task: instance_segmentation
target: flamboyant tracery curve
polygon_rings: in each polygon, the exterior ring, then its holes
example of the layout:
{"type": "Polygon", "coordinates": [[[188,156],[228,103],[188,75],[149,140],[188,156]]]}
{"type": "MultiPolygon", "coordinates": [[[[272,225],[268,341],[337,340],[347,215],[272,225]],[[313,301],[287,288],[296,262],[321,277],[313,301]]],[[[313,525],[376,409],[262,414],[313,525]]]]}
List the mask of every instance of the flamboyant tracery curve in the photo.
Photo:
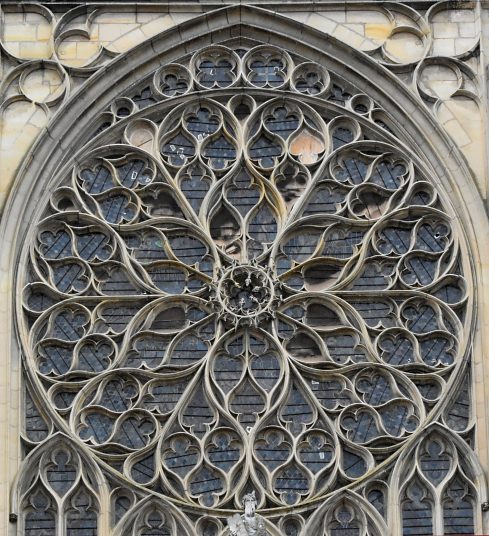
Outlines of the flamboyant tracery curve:
{"type": "MultiPolygon", "coordinates": [[[[346,487],[361,486],[369,501],[383,493],[372,474],[437,417],[448,389],[458,381],[467,352],[471,315],[463,243],[452,210],[435,189],[430,178],[382,119],[382,110],[367,95],[352,95],[321,66],[268,45],[245,48],[214,46],[159,69],[139,92],[118,99],[100,121],[97,142],[76,159],[70,174],[54,189],[32,242],[23,303],[25,324],[31,331],[26,346],[26,374],[55,426],[89,449],[93,458],[128,484],[128,510],[145,489],[179,501],[202,512],[239,508],[244,494],[254,489],[260,508],[277,509],[315,503],[336,492],[339,496],[320,522],[324,534],[337,534],[341,526],[363,535],[378,533],[379,527],[343,491],[346,487]]],[[[179,535],[179,521],[152,506],[147,514],[140,511],[130,534],[145,534],[143,526],[179,535]]],[[[56,523],[55,489],[44,483],[28,509],[56,523]]],[[[468,485],[453,500],[463,501],[467,526],[473,525],[475,489],[468,485]]],[[[406,488],[405,512],[426,511],[415,484],[406,488]]],[[[280,523],[286,534],[299,534],[308,518],[285,517],[280,523]]],[[[88,491],[69,508],[97,512],[96,501],[88,491]]],[[[428,454],[449,464],[450,451],[436,450],[437,441],[428,454]]],[[[72,460],[69,450],[49,463],[64,467],[72,460]]],[[[404,534],[415,534],[409,524],[416,515],[403,514],[404,534]]],[[[218,518],[200,524],[224,530],[218,518]]],[[[27,428],[27,440],[33,445],[41,439],[27,428]]],[[[425,454],[418,453],[421,476],[425,454]]]]}

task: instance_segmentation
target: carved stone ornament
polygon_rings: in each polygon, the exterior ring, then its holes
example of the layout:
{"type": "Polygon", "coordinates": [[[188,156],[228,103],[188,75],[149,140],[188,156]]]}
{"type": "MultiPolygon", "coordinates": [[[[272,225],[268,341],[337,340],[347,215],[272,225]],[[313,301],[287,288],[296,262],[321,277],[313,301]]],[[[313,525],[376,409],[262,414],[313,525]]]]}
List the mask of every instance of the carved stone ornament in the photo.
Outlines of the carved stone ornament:
{"type": "Polygon", "coordinates": [[[243,515],[236,514],[227,519],[230,536],[268,536],[263,518],[255,513],[257,503],[254,491],[243,496],[243,501],[245,510],[243,515]]]}

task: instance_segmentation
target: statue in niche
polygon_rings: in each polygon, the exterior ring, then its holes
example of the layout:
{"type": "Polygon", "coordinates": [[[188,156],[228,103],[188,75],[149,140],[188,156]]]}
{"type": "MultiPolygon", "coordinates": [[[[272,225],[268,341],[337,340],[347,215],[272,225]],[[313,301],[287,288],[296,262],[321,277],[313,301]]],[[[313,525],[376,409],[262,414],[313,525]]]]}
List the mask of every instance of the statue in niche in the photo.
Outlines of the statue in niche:
{"type": "Polygon", "coordinates": [[[227,519],[230,536],[269,536],[269,533],[266,531],[264,519],[255,513],[257,502],[255,495],[255,491],[252,492],[243,496],[243,501],[245,510],[243,515],[236,514],[227,519]]]}

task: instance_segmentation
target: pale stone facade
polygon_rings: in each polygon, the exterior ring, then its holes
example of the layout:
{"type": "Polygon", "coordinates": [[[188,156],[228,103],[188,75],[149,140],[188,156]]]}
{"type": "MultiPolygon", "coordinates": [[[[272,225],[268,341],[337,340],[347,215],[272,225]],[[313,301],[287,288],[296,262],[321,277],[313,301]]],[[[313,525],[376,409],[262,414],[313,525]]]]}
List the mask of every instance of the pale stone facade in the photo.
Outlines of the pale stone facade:
{"type": "MultiPolygon", "coordinates": [[[[87,157],[109,144],[122,161],[121,145],[157,161],[155,168],[180,184],[178,165],[165,151],[177,129],[172,110],[196,92],[199,99],[210,99],[222,80],[205,86],[203,60],[229,72],[229,96],[243,82],[242,96],[226,105],[205,104],[222,122],[228,142],[247,154],[246,163],[264,177],[269,166],[252,153],[257,130],[241,130],[237,104],[245,104],[251,117],[265,108],[262,92],[270,88],[282,99],[303,98],[304,109],[290,107],[306,126],[282,144],[312,182],[321,179],[316,163],[330,150],[326,141],[337,121],[343,129],[360,132],[352,137],[373,170],[380,147],[392,149],[406,168],[421,170],[422,180],[431,183],[439,200],[428,203],[432,215],[452,224],[462,268],[447,273],[466,292],[463,318],[445,322],[445,332],[460,330],[453,373],[427,368],[416,381],[433,378],[441,393],[422,410],[410,409],[420,425],[394,452],[394,441],[377,447],[367,440],[361,446],[368,472],[357,479],[337,476],[338,485],[321,488],[318,470],[302,462],[315,487],[289,502],[273,482],[281,468],[263,469],[250,488],[237,470],[227,487],[237,486],[240,494],[233,504],[231,488],[225,499],[195,499],[190,476],[180,488],[169,479],[165,481],[172,492],[137,481],[128,484],[126,513],[113,514],[127,475],[143,459],[136,448],[128,449],[126,469],[116,470],[125,460],[93,462],[88,437],[70,438],[78,479],[84,479],[94,498],[84,512],[95,511],[97,535],[173,534],[227,535],[226,518],[241,512],[242,495],[261,487],[266,490],[257,508],[269,534],[354,535],[469,533],[458,527],[451,531],[446,511],[451,476],[460,473],[467,489],[459,510],[472,510],[473,534],[489,533],[486,480],[489,473],[488,419],[489,383],[487,330],[489,325],[488,119],[489,3],[482,1],[257,1],[232,2],[0,2],[0,127],[1,283],[0,466],[0,534],[44,534],[28,528],[27,514],[39,508],[31,500],[32,474],[65,439],[54,432],[81,429],[89,417],[62,412],[51,421],[58,378],[52,370],[37,386],[29,353],[32,335],[43,320],[24,321],[23,283],[39,285],[47,278],[49,259],[30,263],[36,249],[34,234],[50,202],[58,212],[68,187],[67,175],[87,157]],[[416,461],[422,483],[423,461],[436,454],[421,452],[422,438],[432,434],[446,446],[451,465],[446,475],[427,484],[433,506],[411,508],[415,512],[431,512],[431,527],[409,532],[405,503],[424,501],[402,486],[416,478],[405,468],[416,461]],[[326,95],[339,79],[355,89],[340,87],[346,115],[324,108],[300,84],[308,84],[306,62],[322,85],[316,93],[326,95]],[[253,83],[253,61],[274,62],[278,50],[283,50],[283,83],[253,83]],[[26,411],[32,420],[35,413],[46,426],[46,437],[34,441],[26,431],[26,411]],[[470,406],[464,427],[450,430],[449,416],[457,404],[470,406]],[[143,112],[146,84],[152,88],[152,115],[143,112]],[[150,521],[152,498],[161,506],[159,522],[150,521]],[[32,388],[35,412],[26,401],[25,382],[32,388]],[[176,81],[170,92],[162,85],[167,78],[176,81]],[[381,507],[375,504],[373,489],[382,496],[381,507]]],[[[44,513],[56,519],[57,534],[92,534],[87,527],[71,530],[68,511],[81,512],[79,504],[68,507],[62,493],[56,504],[45,505],[44,513]]],[[[269,204],[279,217],[298,213],[287,196],[280,197],[279,179],[271,172],[277,198],[269,204]]],[[[416,370],[402,369],[392,399],[416,400],[403,381],[415,383],[416,370]]],[[[439,318],[445,314],[435,286],[422,287],[420,279],[417,287],[404,282],[409,299],[419,298],[422,291],[435,296],[439,318]]],[[[236,254],[223,232],[215,235],[211,223],[207,234],[230,258],[236,254]]],[[[202,144],[200,159],[208,168],[228,168],[206,153],[202,144]]],[[[435,269],[437,278],[451,261],[449,249],[435,269]]],[[[144,206],[144,194],[133,194],[132,205],[144,206]]],[[[123,240],[118,221],[112,221],[118,240],[123,240]]],[[[96,394],[76,399],[89,406],[96,394]]],[[[380,348],[381,333],[369,336],[380,348]]],[[[260,126],[267,125],[267,112],[262,111],[260,126]]],[[[414,201],[405,211],[418,214],[414,201]]],[[[106,157],[115,171],[118,159],[106,157]]],[[[281,479],[293,479],[295,474],[283,472],[281,479]]],[[[281,404],[271,397],[268,409],[281,404]]],[[[79,296],[75,288],[61,292],[79,296]]],[[[165,457],[165,440],[158,456],[165,457]]],[[[101,200],[97,214],[105,214],[101,200]]],[[[292,450],[300,452],[299,438],[292,450]]],[[[264,322],[261,309],[256,322],[264,322]]]]}

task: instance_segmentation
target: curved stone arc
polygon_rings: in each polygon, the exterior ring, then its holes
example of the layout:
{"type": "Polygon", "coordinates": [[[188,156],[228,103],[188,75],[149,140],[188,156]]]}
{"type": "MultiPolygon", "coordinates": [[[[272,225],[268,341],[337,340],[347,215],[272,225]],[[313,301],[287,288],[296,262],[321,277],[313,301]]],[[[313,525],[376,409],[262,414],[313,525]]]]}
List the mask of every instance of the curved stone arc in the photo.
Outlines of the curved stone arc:
{"type": "MultiPolygon", "coordinates": [[[[216,340],[213,348],[215,357],[220,348],[225,348],[227,342],[231,339],[236,339],[240,336],[245,334],[249,336],[254,334],[258,336],[271,346],[273,351],[280,355],[284,358],[280,342],[274,332],[270,333],[259,327],[251,327],[253,328],[235,326],[219,334],[220,335],[216,340]]],[[[284,361],[284,365],[280,372],[279,380],[283,380],[285,376],[284,368],[288,367],[288,363],[284,361]]],[[[269,412],[275,409],[279,406],[280,400],[275,399],[270,407],[269,412]]],[[[209,372],[214,360],[212,359],[206,363],[205,367],[209,372]]],[[[272,388],[272,392],[277,391],[278,384],[272,388]]],[[[283,394],[279,397],[282,399],[285,395],[283,394]]],[[[208,372],[207,377],[212,375],[208,372]]]]}
{"type": "MultiPolygon", "coordinates": [[[[109,143],[110,139],[109,137],[114,135],[123,128],[129,128],[125,125],[130,125],[134,122],[146,120],[147,119],[140,119],[145,117],[149,114],[154,119],[162,114],[167,108],[171,108],[173,100],[157,103],[138,112],[129,118],[123,119],[119,123],[99,134],[81,151],[84,152],[101,143],[109,143]]],[[[334,114],[339,112],[343,116],[353,115],[355,122],[360,122],[365,130],[370,133],[375,130],[371,122],[361,117],[359,117],[347,110],[332,103],[327,103],[314,97],[304,97],[303,100],[305,100],[311,105],[315,105],[324,109],[325,113],[334,114]]],[[[270,192],[278,206],[279,212],[284,213],[285,209],[282,196],[277,197],[278,193],[273,185],[262,176],[259,171],[250,165],[249,173],[262,182],[270,192]]],[[[237,169],[243,164],[237,159],[235,165],[231,167],[225,175],[211,186],[211,190],[219,191],[221,185],[224,181],[229,179],[234,172],[233,170],[237,169]]],[[[224,89],[218,92],[214,91],[205,92],[209,97],[233,94],[231,90],[224,89]]],[[[207,207],[212,197],[210,193],[206,196],[200,211],[204,213],[209,210],[207,207]]],[[[394,143],[398,143],[398,139],[386,132],[379,132],[378,135],[384,137],[386,142],[390,137],[394,143]]],[[[367,142],[363,142],[365,147],[370,146],[374,149],[383,145],[381,142],[367,142]]],[[[181,106],[180,102],[186,100],[184,95],[181,97],[175,97],[175,104],[181,106]]],[[[269,96],[266,92],[258,90],[253,90],[258,95],[269,96]]],[[[165,170],[165,175],[168,181],[172,183],[174,179],[170,178],[169,172],[165,170]]],[[[297,95],[291,95],[293,103],[297,99],[297,95]]],[[[387,151],[391,151],[391,146],[386,144],[385,147],[387,151]]],[[[198,98],[189,96],[193,103],[198,98]]],[[[320,170],[314,174],[319,175],[320,170]]],[[[237,92],[236,97],[241,95],[237,92]]],[[[183,171],[185,165],[179,172],[183,171]]],[[[193,164],[186,164],[187,167],[193,164]]],[[[282,100],[287,98],[282,96],[282,100]]],[[[329,158],[324,162],[329,162],[329,158]]]]}
{"type": "MultiPolygon", "coordinates": [[[[113,370],[110,369],[98,375],[88,382],[85,385],[79,392],[72,406],[72,414],[70,420],[70,424],[73,433],[76,433],[76,425],[79,420],[79,414],[86,407],[87,401],[93,393],[99,389],[99,385],[112,378],[113,370]]],[[[144,381],[145,376],[148,384],[153,380],[161,379],[161,375],[150,371],[144,371],[128,368],[121,371],[132,379],[144,381]]],[[[199,369],[203,369],[201,363],[188,370],[175,372],[170,372],[165,375],[166,380],[177,380],[189,376],[189,372],[198,375],[199,369]]],[[[140,393],[134,405],[139,404],[143,395],[140,393]]],[[[144,393],[147,384],[140,386],[140,390],[144,393]]],[[[164,427],[161,432],[164,433],[164,427]]]]}
{"type": "MultiPolygon", "coordinates": [[[[403,470],[407,468],[411,473],[415,471],[417,464],[413,464],[414,453],[420,446],[424,438],[428,437],[433,433],[438,434],[456,449],[459,457],[457,467],[465,463],[473,473],[471,477],[475,479],[472,483],[476,489],[478,501],[475,502],[475,515],[478,524],[482,524],[482,514],[480,508],[476,508],[480,504],[484,504],[487,500],[489,491],[486,474],[476,454],[459,435],[442,424],[435,422],[425,428],[420,435],[417,442],[410,445],[403,451],[392,469],[389,480],[389,494],[394,493],[396,500],[399,500],[399,491],[404,483],[401,479],[403,470]]],[[[400,509],[390,508],[388,513],[389,525],[399,530],[401,519],[400,509]]],[[[452,472],[457,468],[455,467],[452,472]]]]}
{"type": "MultiPolygon", "coordinates": [[[[375,156],[370,164],[371,167],[378,161],[393,153],[393,146],[387,142],[368,140],[354,139],[353,141],[338,148],[329,153],[320,164],[318,169],[314,173],[311,179],[310,183],[301,199],[295,204],[288,218],[292,220],[300,214],[309,199],[309,195],[313,190],[319,180],[321,180],[321,175],[329,169],[331,169],[332,165],[339,155],[347,152],[351,145],[352,149],[356,152],[362,153],[362,149],[366,151],[384,152],[375,156]]],[[[397,158],[403,158],[408,167],[409,174],[414,175],[413,165],[409,162],[412,158],[408,148],[400,147],[396,144],[395,149],[397,158]]],[[[361,123],[355,118],[361,128],[366,126],[361,123]]],[[[388,217],[392,213],[391,209],[384,217],[388,217]]],[[[391,139],[395,139],[394,135],[391,139]]]]}
{"type": "Polygon", "coordinates": [[[389,534],[389,529],[384,520],[376,509],[366,500],[354,491],[347,490],[337,495],[327,499],[313,514],[308,521],[305,528],[304,533],[317,534],[324,534],[319,531],[323,529],[324,517],[336,506],[345,500],[353,505],[366,516],[367,522],[372,523],[376,532],[372,533],[362,532],[362,536],[380,536],[384,534],[389,534]]]}
{"type": "MultiPolygon", "coordinates": [[[[158,103],[147,109],[149,111],[152,113],[157,113],[157,110],[162,109],[168,107],[169,103],[167,102],[165,103],[158,103]],[[154,111],[150,111],[153,109],[154,107],[154,111]]],[[[384,145],[380,142],[370,142],[364,141],[360,143],[362,143],[366,148],[371,147],[374,149],[384,145]]],[[[101,133],[96,139],[97,141],[100,136],[103,138],[108,140],[107,136],[112,132],[113,134],[113,129],[109,129],[106,133],[101,133]]],[[[389,152],[392,150],[391,146],[385,143],[385,150],[389,152]]],[[[372,126],[367,123],[363,128],[372,128],[372,126]]],[[[121,122],[120,129],[127,123],[125,122],[121,122]]],[[[341,113],[345,114],[346,112],[344,109],[340,108],[341,113]]],[[[138,117],[142,116],[143,112],[138,112],[138,117]]],[[[314,101],[314,104],[319,105],[322,103],[314,101]]],[[[418,162],[417,164],[420,168],[422,164],[418,162]]],[[[356,117],[355,120],[359,120],[362,118],[356,117]]],[[[387,135],[387,133],[382,133],[382,135],[387,135]]],[[[313,104],[313,100],[311,100],[310,103],[313,104]]],[[[328,162],[330,161],[330,157],[328,157],[328,162]]],[[[327,110],[329,105],[324,109],[327,110]]],[[[331,154],[331,158],[335,157],[331,154]]],[[[320,175],[317,171],[316,175],[320,175]]],[[[336,106],[330,105],[334,108],[336,106]]],[[[339,148],[338,151],[342,152],[339,148]]],[[[137,118],[132,120],[138,120],[137,118]]],[[[397,144],[397,139],[395,141],[397,144]]],[[[305,197],[303,195],[303,200],[305,197]]],[[[208,196],[205,198],[208,199],[208,196]]],[[[404,154],[406,154],[405,152],[404,150],[404,154]]],[[[394,141],[394,137],[393,140],[394,141]]]]}
{"type": "MultiPolygon", "coordinates": [[[[214,27],[219,25],[218,18],[223,16],[227,11],[232,21],[232,15],[241,15],[239,23],[237,18],[233,25],[237,25],[255,27],[258,32],[264,26],[264,22],[259,24],[253,20],[252,14],[256,12],[262,14],[262,20],[272,24],[271,31],[278,24],[282,24],[282,36],[283,34],[283,26],[293,32],[299,25],[288,19],[276,14],[271,16],[269,12],[260,8],[252,8],[248,6],[242,6],[240,7],[224,8],[213,13],[212,16],[209,14],[186,23],[182,23],[179,27],[183,37],[191,38],[195,33],[195,28],[202,27],[202,21],[212,20],[214,27]]],[[[412,95],[407,92],[407,90],[402,90],[396,78],[386,72],[372,61],[366,59],[364,55],[353,50],[332,38],[314,30],[307,32],[308,41],[312,44],[320,38],[323,45],[327,44],[325,52],[328,56],[332,49],[338,49],[335,55],[337,59],[336,62],[328,61],[328,66],[336,63],[341,64],[341,59],[346,59],[345,53],[348,55],[350,60],[354,58],[357,63],[361,58],[362,66],[358,65],[357,71],[360,73],[365,70],[382,72],[382,78],[391,79],[395,86],[399,86],[397,96],[403,95],[403,100],[411,101],[411,106],[405,106],[404,109],[412,109],[414,104],[412,95]],[[343,52],[339,55],[340,50],[343,52]]],[[[111,65],[121,67],[117,64],[124,64],[132,57],[148,48],[148,43],[145,42],[124,55],[116,59],[111,65]]],[[[86,91],[89,92],[91,87],[97,84],[97,79],[102,78],[106,75],[108,68],[105,68],[103,73],[99,73],[92,77],[86,91]]],[[[150,40],[153,47],[160,41],[165,39],[167,35],[176,32],[176,30],[170,30],[150,40]]],[[[387,110],[395,103],[388,104],[389,100],[384,93],[380,104],[387,110]]],[[[51,123],[51,130],[61,118],[60,112],[56,121],[55,117],[51,123]]],[[[381,91],[378,87],[373,91],[367,91],[368,94],[374,96],[381,91]]],[[[428,122],[433,124],[433,118],[427,114],[423,114],[428,122]]],[[[121,86],[114,83],[112,94],[114,94],[114,88],[121,86]]],[[[125,76],[121,69],[119,69],[120,76],[125,76]]],[[[350,75],[349,80],[355,83],[355,81],[350,75]]],[[[315,52],[314,56],[319,57],[318,52],[315,52]]],[[[175,51],[173,55],[178,54],[180,51],[175,51]]],[[[295,47],[288,47],[293,51],[295,47]]],[[[375,76],[372,76],[370,80],[374,80],[375,76]]],[[[151,54],[154,59],[154,51],[151,54]]],[[[407,125],[411,128],[414,125],[407,125]]],[[[324,64],[324,60],[319,62],[324,64]]],[[[205,31],[201,34],[206,35],[205,31]]],[[[76,99],[81,102],[80,98],[76,99]]],[[[402,110],[399,106],[398,110],[402,110]]],[[[444,137],[440,131],[442,138],[444,137]]],[[[398,116],[403,115],[398,113],[398,116]]]]}
{"type": "MultiPolygon", "coordinates": [[[[384,140],[388,140],[401,138],[403,146],[409,146],[408,142],[400,127],[394,134],[386,130],[380,129],[367,117],[361,115],[352,109],[349,101],[345,107],[324,99],[315,95],[308,95],[289,90],[280,90],[283,96],[275,98],[277,102],[289,100],[296,103],[307,104],[309,108],[314,107],[323,109],[325,113],[332,116],[331,124],[348,120],[357,125],[356,130],[358,135],[360,125],[367,131],[375,130],[384,140]],[[340,118],[335,117],[338,115],[345,116],[340,118]]],[[[183,94],[164,99],[134,112],[128,117],[121,118],[117,123],[111,125],[110,131],[126,126],[133,121],[141,120],[149,114],[149,120],[157,120],[166,108],[171,110],[190,99],[194,102],[199,102],[199,99],[209,101],[215,105],[224,106],[213,99],[217,97],[229,97],[231,104],[234,99],[240,99],[247,96],[243,94],[243,87],[233,88],[208,89],[196,92],[192,90],[183,94]]],[[[256,103],[252,97],[263,98],[269,98],[273,90],[260,88],[253,88],[248,84],[246,88],[253,105],[250,115],[254,115],[257,108],[256,103]]],[[[93,136],[87,130],[85,134],[86,139],[80,138],[80,147],[86,150],[93,145],[96,138],[98,144],[109,135],[109,128],[93,136]]],[[[353,98],[367,98],[373,104],[369,96],[359,92],[353,98]]],[[[384,112],[379,107],[373,111],[384,112]]],[[[223,107],[229,115],[230,110],[223,107]]],[[[123,93],[120,98],[126,98],[123,93]]]]}
{"type": "MultiPolygon", "coordinates": [[[[27,3],[23,5],[4,5],[2,8],[3,13],[17,13],[28,12],[30,10],[43,18],[50,30],[50,34],[48,38],[44,38],[41,42],[44,41],[44,49],[42,55],[36,54],[33,57],[32,51],[24,56],[21,53],[17,54],[13,52],[2,42],[4,37],[3,32],[0,41],[0,49],[4,51],[9,58],[15,58],[18,62],[19,60],[40,59],[50,59],[52,56],[52,36],[56,22],[53,14],[47,7],[37,3],[27,3]]],[[[36,43],[39,48],[39,43],[32,39],[29,44],[36,43]]],[[[7,28],[7,24],[4,24],[4,28],[7,28]]],[[[13,38],[12,41],[16,42],[13,38]]]]}
{"type": "MultiPolygon", "coordinates": [[[[63,64],[62,58],[60,59],[58,50],[63,37],[69,37],[73,35],[78,35],[86,38],[90,44],[90,22],[96,15],[97,9],[89,14],[86,6],[77,6],[62,14],[54,29],[53,36],[53,40],[54,44],[53,53],[59,63],[63,64]],[[66,30],[64,27],[69,25],[72,19],[75,19],[81,16],[87,16],[86,21],[73,28],[66,30]]],[[[88,65],[76,66],[66,66],[73,72],[84,75],[94,72],[99,66],[92,67],[90,64],[97,63],[98,60],[102,59],[107,52],[100,44],[97,51],[89,58],[88,65]]]]}
{"type": "MultiPolygon", "coordinates": [[[[64,68],[54,61],[47,59],[34,59],[25,62],[17,66],[10,71],[8,73],[2,80],[0,86],[0,94],[3,99],[10,85],[15,81],[23,76],[25,72],[29,73],[38,68],[46,68],[56,70],[66,78],[62,81],[64,88],[61,96],[57,98],[55,102],[49,104],[51,105],[58,104],[60,100],[65,100],[68,98],[69,90],[71,85],[68,74],[64,68]]],[[[24,96],[30,100],[28,96],[24,94],[24,96]]],[[[19,87],[20,91],[22,92],[22,87],[19,87]]]]}
{"type": "MultiPolygon", "coordinates": [[[[132,146],[131,154],[132,153],[148,159],[154,164],[155,170],[163,176],[165,183],[169,185],[181,204],[185,210],[189,226],[193,225],[195,229],[198,222],[185,196],[181,195],[179,188],[176,187],[175,180],[161,160],[162,159],[143,149],[132,146]]],[[[127,153],[128,146],[123,144],[113,144],[106,144],[108,145],[93,144],[94,149],[88,152],[83,151],[84,155],[75,157],[75,162],[79,163],[76,167],[77,172],[82,163],[81,160],[87,160],[91,158],[102,158],[105,156],[113,156],[114,152],[121,151],[125,157],[127,153]]],[[[75,181],[75,171],[74,173],[73,184],[75,181]]],[[[76,185],[72,184],[74,190],[76,185]]]]}
{"type": "MultiPolygon", "coordinates": [[[[108,261],[111,260],[119,254],[125,262],[127,266],[131,267],[131,260],[125,249],[124,245],[119,234],[109,225],[105,221],[93,214],[85,214],[83,219],[86,221],[98,226],[106,232],[114,242],[115,247],[108,261]]],[[[33,244],[32,248],[31,257],[34,269],[37,273],[41,281],[46,278],[42,274],[42,270],[39,266],[38,259],[40,254],[37,247],[37,244],[33,244]]],[[[151,291],[151,287],[144,281],[140,277],[132,268],[131,274],[141,287],[146,289],[147,291],[151,291]]],[[[50,222],[59,223],[59,218],[53,217],[49,217],[43,220],[42,225],[49,226],[50,222]]],[[[68,217],[78,217],[78,212],[74,211],[64,213],[68,217]]],[[[69,293],[64,293],[58,289],[56,289],[59,295],[65,295],[65,298],[74,295],[69,293]]],[[[103,299],[104,295],[99,295],[99,299],[103,299]]],[[[83,289],[80,293],[82,295],[83,289]]],[[[44,282],[47,283],[46,279],[44,282]]]]}
{"type": "Polygon", "coordinates": [[[194,526],[189,519],[185,516],[183,512],[170,502],[167,501],[165,497],[159,496],[151,496],[151,495],[139,501],[130,509],[126,513],[121,519],[113,532],[114,536],[129,536],[133,534],[131,529],[135,529],[134,524],[139,517],[144,513],[145,509],[150,510],[153,506],[166,512],[170,513],[171,518],[175,519],[179,536],[194,536],[194,526]],[[182,528],[185,532],[181,532],[182,528]]]}
{"type": "MultiPolygon", "coordinates": [[[[443,36],[451,38],[454,42],[454,52],[453,56],[456,58],[464,59],[468,57],[476,50],[479,43],[479,39],[464,39],[464,41],[471,40],[472,43],[460,43],[462,47],[465,44],[465,47],[458,51],[456,49],[456,39],[454,35],[443,36]]],[[[425,17],[429,27],[431,24],[436,15],[444,11],[448,11],[453,7],[448,0],[444,0],[436,3],[431,6],[426,13],[425,17]]],[[[473,11],[476,16],[476,12],[474,6],[469,3],[462,3],[460,6],[456,6],[454,13],[457,13],[457,8],[461,11],[473,11]]],[[[480,17],[474,16],[474,20],[473,25],[478,29],[480,34],[481,21],[480,17]]],[[[432,52],[436,44],[436,37],[431,30],[431,44],[432,48],[430,52],[432,52]]]]}
{"type": "MultiPolygon", "coordinates": [[[[109,495],[108,483],[99,466],[93,462],[90,455],[86,452],[84,448],[79,446],[68,436],[61,432],[56,432],[45,441],[34,449],[23,461],[21,465],[11,489],[11,512],[20,514],[20,502],[22,495],[26,492],[25,485],[28,478],[32,478],[32,465],[38,470],[41,457],[45,454],[52,451],[58,446],[66,445],[78,454],[86,465],[79,468],[80,473],[85,472],[91,473],[91,476],[95,478],[97,489],[91,491],[98,495],[99,506],[108,501],[109,495]]],[[[101,526],[99,528],[103,531],[107,531],[110,523],[108,512],[99,507],[99,514],[98,518],[101,526]]]]}
{"type": "MultiPolygon", "coordinates": [[[[195,536],[195,523],[190,520],[185,514],[185,510],[179,510],[174,505],[163,498],[150,496],[137,502],[124,516],[117,525],[114,531],[114,536],[132,536],[132,532],[128,533],[127,530],[133,528],[136,520],[144,509],[154,506],[159,507],[163,506],[177,521],[181,525],[177,528],[185,530],[184,534],[178,533],[178,536],[195,536]]],[[[267,536],[283,536],[282,532],[279,531],[276,526],[267,519],[264,519],[267,532],[267,536]]],[[[225,528],[219,532],[219,536],[229,536],[229,529],[225,528]]],[[[220,516],[213,517],[209,516],[209,519],[221,519],[225,523],[227,521],[220,516]]],[[[219,523],[221,529],[224,523],[219,523]]],[[[229,511],[230,515],[235,511],[229,511]]]]}
{"type": "MultiPolygon", "coordinates": [[[[200,210],[200,215],[203,228],[210,234],[211,227],[210,224],[211,220],[216,214],[219,208],[219,203],[222,203],[233,215],[237,217],[240,224],[241,230],[248,228],[250,219],[253,214],[253,209],[244,217],[238,214],[237,210],[222,193],[233,181],[233,179],[238,178],[240,171],[244,171],[249,177],[260,192],[260,198],[256,205],[264,204],[269,206],[271,211],[276,215],[278,229],[282,227],[284,218],[285,206],[283,199],[275,185],[268,180],[242,155],[222,178],[217,178],[210,188],[202,202],[200,210]]],[[[229,262],[232,262],[233,257],[222,247],[218,247],[221,256],[229,262]]],[[[266,256],[270,250],[270,247],[253,260],[258,261],[266,256]]],[[[246,245],[249,238],[244,231],[240,240],[246,245]]],[[[247,259],[248,262],[253,259],[247,259]]],[[[243,250],[247,249],[243,246],[243,250]]]]}
{"type": "MultiPolygon", "coordinates": [[[[390,6],[394,11],[399,10],[404,11],[408,10],[409,12],[407,15],[407,17],[413,20],[413,24],[419,24],[424,22],[423,18],[418,15],[415,11],[410,8],[409,9],[403,6],[390,5],[390,6]]],[[[426,28],[426,33],[429,33],[427,26],[426,28]]],[[[77,9],[76,7],[75,10],[77,9]]]]}
{"type": "MultiPolygon", "coordinates": [[[[382,468],[387,465],[392,459],[389,455],[404,449],[408,445],[418,441],[420,430],[424,428],[427,418],[422,399],[413,381],[402,371],[397,370],[383,362],[370,362],[345,365],[341,369],[333,369],[321,374],[322,371],[308,365],[292,359],[290,367],[299,372],[308,374],[312,377],[323,379],[325,375],[332,375],[339,374],[351,384],[352,380],[347,373],[351,373],[361,377],[363,373],[386,373],[395,378],[399,398],[401,390],[398,385],[402,385],[403,390],[409,391],[409,396],[405,395],[401,400],[413,402],[418,414],[419,428],[406,437],[398,437],[398,446],[378,447],[370,447],[368,442],[360,445],[348,438],[346,432],[337,432],[339,437],[338,442],[346,443],[350,446],[368,449],[368,454],[371,458],[372,453],[384,452],[389,461],[378,465],[373,471],[378,474],[382,472],[382,468]]],[[[346,406],[341,409],[338,419],[340,422],[342,414],[351,411],[350,407],[365,407],[365,401],[359,397],[357,401],[353,402],[350,406],[346,406]]],[[[345,489],[358,489],[357,480],[350,485],[345,486],[345,489]]],[[[325,415],[326,420],[330,420],[320,404],[318,406],[325,415]]],[[[368,482],[369,475],[359,480],[368,482]]]]}

